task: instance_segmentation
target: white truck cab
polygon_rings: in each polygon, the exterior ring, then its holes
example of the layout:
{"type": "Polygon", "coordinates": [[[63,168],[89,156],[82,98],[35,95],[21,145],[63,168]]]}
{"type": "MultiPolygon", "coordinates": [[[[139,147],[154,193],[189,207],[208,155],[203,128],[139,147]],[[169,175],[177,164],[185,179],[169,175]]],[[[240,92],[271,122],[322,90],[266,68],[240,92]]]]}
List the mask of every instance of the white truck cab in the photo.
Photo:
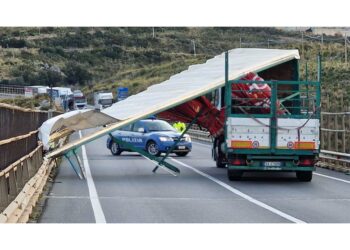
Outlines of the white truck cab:
{"type": "Polygon", "coordinates": [[[113,94],[110,92],[99,92],[94,94],[94,101],[95,109],[100,110],[104,109],[105,108],[110,107],[113,103],[113,94]]]}

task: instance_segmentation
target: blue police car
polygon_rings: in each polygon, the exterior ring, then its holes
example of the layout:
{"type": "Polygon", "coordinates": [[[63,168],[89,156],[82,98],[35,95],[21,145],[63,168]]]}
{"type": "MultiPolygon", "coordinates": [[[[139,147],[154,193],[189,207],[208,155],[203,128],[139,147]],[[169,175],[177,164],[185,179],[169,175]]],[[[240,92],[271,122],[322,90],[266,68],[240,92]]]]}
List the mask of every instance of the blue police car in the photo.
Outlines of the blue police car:
{"type": "MultiPolygon", "coordinates": [[[[131,124],[113,132],[112,136],[126,142],[130,143],[134,146],[142,149],[152,155],[157,156],[168,151],[174,144],[181,134],[174,129],[170,124],[165,121],[156,119],[145,119],[131,124]]],[[[185,156],[192,150],[192,145],[190,136],[186,134],[180,141],[172,152],[179,156],[185,156]]],[[[120,145],[116,142],[112,140],[110,135],[107,140],[107,147],[113,155],[120,155],[124,151],[131,151],[131,150],[120,145]]]]}

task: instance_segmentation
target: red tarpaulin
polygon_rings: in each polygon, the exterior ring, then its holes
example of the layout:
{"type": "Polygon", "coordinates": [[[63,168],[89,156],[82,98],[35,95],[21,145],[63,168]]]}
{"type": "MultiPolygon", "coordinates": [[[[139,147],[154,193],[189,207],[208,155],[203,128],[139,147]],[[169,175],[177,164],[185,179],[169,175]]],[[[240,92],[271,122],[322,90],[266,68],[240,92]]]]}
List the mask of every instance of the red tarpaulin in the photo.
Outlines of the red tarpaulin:
{"type": "MultiPolygon", "coordinates": [[[[199,112],[201,112],[196,123],[200,126],[207,129],[212,136],[216,137],[223,134],[223,129],[225,118],[225,108],[218,110],[204,95],[195,99],[171,109],[160,113],[158,116],[163,119],[174,121],[179,121],[189,123],[194,119],[199,112]]],[[[250,84],[242,83],[232,84],[232,97],[239,100],[247,106],[257,106],[262,108],[258,111],[265,113],[270,112],[270,105],[271,89],[269,85],[256,83],[250,84]]],[[[240,80],[261,81],[265,81],[255,73],[250,72],[240,80]]]]}

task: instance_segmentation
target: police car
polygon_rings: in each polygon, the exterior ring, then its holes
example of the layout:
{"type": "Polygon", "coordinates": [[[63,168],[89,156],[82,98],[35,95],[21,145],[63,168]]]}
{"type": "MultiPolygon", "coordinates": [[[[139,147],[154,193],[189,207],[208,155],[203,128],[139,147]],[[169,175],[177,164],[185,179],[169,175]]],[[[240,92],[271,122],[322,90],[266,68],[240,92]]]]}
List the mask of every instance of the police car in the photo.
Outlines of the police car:
{"type": "MultiPolygon", "coordinates": [[[[156,119],[144,119],[146,120],[141,120],[133,124],[123,127],[119,130],[113,131],[112,136],[122,141],[130,143],[134,146],[142,149],[154,156],[158,156],[162,153],[167,152],[174,144],[181,134],[174,129],[170,124],[165,121],[156,119]]],[[[192,145],[190,136],[186,134],[180,141],[172,152],[179,156],[185,156],[192,150],[192,145]]],[[[120,155],[124,151],[131,151],[131,150],[117,143],[109,136],[107,140],[107,147],[113,155],[120,155]]]]}

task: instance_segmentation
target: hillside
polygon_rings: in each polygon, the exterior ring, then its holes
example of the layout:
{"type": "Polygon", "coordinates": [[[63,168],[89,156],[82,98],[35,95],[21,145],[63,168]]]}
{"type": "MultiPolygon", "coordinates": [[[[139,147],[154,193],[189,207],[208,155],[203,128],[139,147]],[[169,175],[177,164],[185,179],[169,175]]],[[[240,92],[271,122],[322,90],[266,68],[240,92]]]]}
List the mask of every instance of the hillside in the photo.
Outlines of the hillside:
{"type": "MultiPolygon", "coordinates": [[[[302,45],[299,41],[301,32],[290,32],[272,28],[210,28],[184,28],[158,27],[154,28],[154,35],[152,27],[106,28],[73,28],[58,27],[24,28],[0,28],[0,84],[33,85],[48,85],[52,83],[56,86],[69,86],[82,89],[87,94],[96,90],[111,89],[120,86],[129,86],[131,93],[137,93],[152,84],[158,83],[183,70],[192,64],[200,63],[226,50],[241,46],[245,47],[296,48],[302,51],[302,45]],[[193,40],[195,44],[195,55],[194,53],[193,40]]],[[[308,60],[310,70],[315,69],[315,61],[317,53],[322,52],[324,59],[324,79],[326,83],[340,79],[349,79],[349,73],[344,62],[344,42],[325,42],[323,46],[318,41],[304,40],[304,58],[308,60]]],[[[328,39],[339,38],[339,37],[324,37],[328,39]]]]}

